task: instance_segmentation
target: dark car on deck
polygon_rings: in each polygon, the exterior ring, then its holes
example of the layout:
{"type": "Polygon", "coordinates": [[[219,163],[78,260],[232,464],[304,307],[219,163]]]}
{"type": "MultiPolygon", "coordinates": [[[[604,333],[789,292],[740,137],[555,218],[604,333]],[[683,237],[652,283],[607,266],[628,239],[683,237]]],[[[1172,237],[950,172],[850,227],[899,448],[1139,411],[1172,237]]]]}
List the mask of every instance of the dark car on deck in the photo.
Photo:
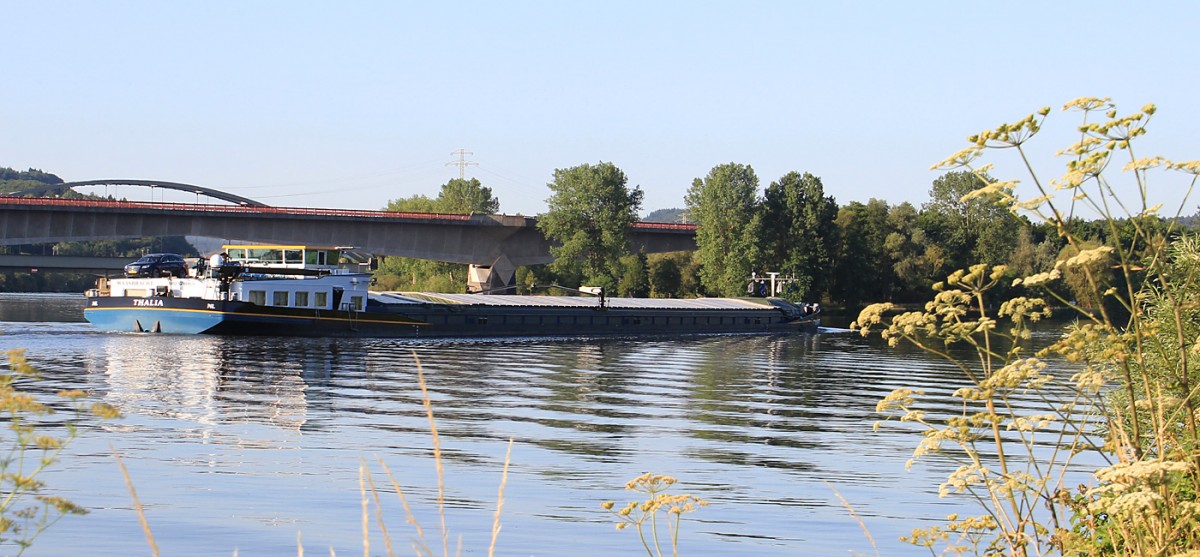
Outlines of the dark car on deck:
{"type": "Polygon", "coordinates": [[[177,254],[157,253],[159,254],[147,254],[136,261],[125,266],[125,275],[129,277],[155,277],[168,276],[185,277],[188,273],[188,266],[183,257],[177,254]]]}

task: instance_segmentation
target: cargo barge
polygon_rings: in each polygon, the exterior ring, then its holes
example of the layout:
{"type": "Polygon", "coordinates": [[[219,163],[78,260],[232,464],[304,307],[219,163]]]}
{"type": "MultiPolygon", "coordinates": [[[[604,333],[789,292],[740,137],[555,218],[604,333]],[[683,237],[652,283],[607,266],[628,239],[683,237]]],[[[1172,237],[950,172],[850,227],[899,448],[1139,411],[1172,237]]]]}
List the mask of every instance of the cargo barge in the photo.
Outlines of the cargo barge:
{"type": "Polygon", "coordinates": [[[608,297],[596,288],[594,296],[543,296],[370,291],[371,274],[338,267],[336,249],[299,246],[228,246],[230,260],[217,268],[199,264],[188,268],[186,273],[167,272],[160,276],[147,276],[140,269],[123,278],[100,278],[96,288],[88,291],[84,314],[87,320],[105,331],[183,334],[260,335],[323,337],[415,337],[576,336],[800,332],[815,333],[819,324],[819,308],[814,305],[797,305],[780,298],[729,298],[653,299],[608,297]]]}

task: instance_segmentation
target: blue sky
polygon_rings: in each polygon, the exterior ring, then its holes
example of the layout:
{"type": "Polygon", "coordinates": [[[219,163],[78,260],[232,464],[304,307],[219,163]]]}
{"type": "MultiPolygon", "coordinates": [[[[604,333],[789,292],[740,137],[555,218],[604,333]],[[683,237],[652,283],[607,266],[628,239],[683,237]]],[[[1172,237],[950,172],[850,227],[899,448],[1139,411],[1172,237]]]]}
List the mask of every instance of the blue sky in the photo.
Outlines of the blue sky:
{"type": "MultiPolygon", "coordinates": [[[[504,213],[542,213],[554,169],[601,161],[615,162],[645,194],[644,211],[681,206],[688,186],[719,163],[751,164],[764,187],[791,170],[814,173],[840,204],[872,198],[921,204],[936,173],[928,166],[964,146],[963,137],[1046,106],[1054,107],[1047,135],[1032,146],[1045,177],[1062,172],[1052,153],[1071,142],[1075,116],[1056,110],[1079,95],[1109,96],[1128,111],[1152,101],[1160,107],[1143,151],[1179,161],[1200,158],[1195,29],[1200,20],[1200,3],[1130,2],[557,2],[49,1],[0,0],[5,85],[0,90],[0,166],[40,168],[72,181],[111,178],[158,179],[222,189],[277,205],[380,209],[391,198],[434,194],[459,171],[448,164],[459,147],[473,152],[467,173],[495,190],[504,213]]],[[[1017,176],[1017,167],[1000,164],[995,175],[1017,176]]]]}

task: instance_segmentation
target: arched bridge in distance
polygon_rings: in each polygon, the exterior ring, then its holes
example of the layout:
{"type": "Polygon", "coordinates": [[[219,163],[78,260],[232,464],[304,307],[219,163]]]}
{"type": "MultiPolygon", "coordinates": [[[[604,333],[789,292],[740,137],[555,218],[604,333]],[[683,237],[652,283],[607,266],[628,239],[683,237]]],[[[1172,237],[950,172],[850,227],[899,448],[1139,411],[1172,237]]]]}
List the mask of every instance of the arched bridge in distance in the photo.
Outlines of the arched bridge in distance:
{"type": "MultiPolygon", "coordinates": [[[[517,215],[441,214],[268,206],[252,200],[206,188],[175,183],[138,180],[97,180],[62,184],[0,197],[0,245],[10,245],[165,236],[198,236],[237,241],[288,245],[343,246],[378,255],[407,257],[469,264],[504,276],[484,279],[485,284],[511,284],[511,269],[516,266],[549,263],[551,243],[539,232],[535,218],[517,215]],[[201,194],[232,203],[216,204],[124,201],[13,196],[52,192],[73,187],[117,184],[162,187],[201,194]]],[[[632,250],[650,253],[695,250],[695,225],[639,222],[633,225],[629,238],[632,250]]]]}

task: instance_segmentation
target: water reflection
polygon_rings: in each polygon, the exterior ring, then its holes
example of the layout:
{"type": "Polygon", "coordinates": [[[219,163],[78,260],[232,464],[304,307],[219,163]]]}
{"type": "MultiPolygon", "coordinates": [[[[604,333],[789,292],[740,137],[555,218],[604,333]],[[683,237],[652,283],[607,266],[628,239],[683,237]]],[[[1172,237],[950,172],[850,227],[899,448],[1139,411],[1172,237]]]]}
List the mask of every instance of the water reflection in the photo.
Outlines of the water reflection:
{"type": "Polygon", "coordinates": [[[9,293],[0,291],[0,322],[9,323],[54,322],[84,322],[83,311],[85,299],[82,294],[9,293]]]}
{"type": "Polygon", "coordinates": [[[363,368],[367,355],[358,351],[343,353],[335,343],[299,342],[288,339],[263,339],[257,342],[202,336],[167,337],[151,335],[104,335],[100,357],[86,361],[88,371],[103,375],[106,381],[106,401],[125,412],[184,420],[206,425],[240,421],[270,424],[285,429],[298,430],[305,426],[307,415],[314,401],[308,392],[311,385],[326,385],[336,369],[363,368]]]}
{"type": "Polygon", "coordinates": [[[878,344],[852,335],[782,336],[722,336],[646,339],[507,339],[455,341],[187,337],[96,333],[88,324],[4,324],[15,332],[0,341],[26,348],[51,385],[92,390],[127,415],[111,425],[112,435],[88,449],[86,435],[65,480],[77,482],[78,499],[99,512],[68,524],[44,555],[84,553],[81,540],[94,540],[124,554],[143,552],[135,519],[119,530],[103,519],[106,508],[126,521],[127,500],[119,477],[111,499],[95,499],[92,476],[111,470],[110,445],[137,463],[138,490],[155,501],[156,537],[175,544],[174,555],[228,554],[236,546],[247,555],[294,552],[295,529],[316,546],[336,546],[343,554],[356,544],[359,459],[385,459],[416,504],[429,509],[436,498],[430,435],[414,355],[420,359],[443,445],[453,508],[466,523],[469,548],[472,534],[488,535],[506,441],[515,440],[502,544],[510,554],[548,554],[568,545],[581,556],[619,553],[637,543],[616,534],[596,503],[626,496],[620,486],[646,470],[677,475],[693,491],[713,501],[688,542],[702,554],[831,554],[870,549],[824,482],[835,484],[854,504],[887,555],[912,549],[887,543],[916,526],[912,520],[959,511],[934,495],[947,470],[933,463],[906,473],[903,466],[917,439],[909,425],[894,423],[873,433],[874,403],[896,387],[925,388],[931,413],[957,411],[948,394],[963,383],[960,371],[913,349],[883,351],[878,344]],[[197,535],[197,526],[220,526],[220,535],[197,535]]]}
{"type": "MultiPolygon", "coordinates": [[[[770,468],[805,475],[820,469],[836,433],[860,434],[864,421],[874,419],[874,403],[896,387],[913,384],[911,363],[902,352],[894,363],[881,362],[860,344],[844,337],[739,336],[646,340],[625,339],[456,341],[321,340],[274,338],[169,337],[131,334],[103,336],[102,357],[87,360],[88,370],[106,377],[106,400],[126,413],[188,421],[209,428],[238,423],[262,424],[295,432],[317,432],[360,419],[364,427],[392,434],[423,435],[429,431],[416,370],[421,365],[442,434],[453,438],[500,441],[512,436],[516,442],[596,462],[635,457],[641,446],[634,439],[676,439],[690,457],[727,465],[770,468]]],[[[947,394],[961,384],[956,368],[923,359],[924,376],[918,380],[934,402],[931,411],[956,411],[947,394]]],[[[467,453],[449,450],[446,458],[467,463],[483,463],[467,453]]]]}

